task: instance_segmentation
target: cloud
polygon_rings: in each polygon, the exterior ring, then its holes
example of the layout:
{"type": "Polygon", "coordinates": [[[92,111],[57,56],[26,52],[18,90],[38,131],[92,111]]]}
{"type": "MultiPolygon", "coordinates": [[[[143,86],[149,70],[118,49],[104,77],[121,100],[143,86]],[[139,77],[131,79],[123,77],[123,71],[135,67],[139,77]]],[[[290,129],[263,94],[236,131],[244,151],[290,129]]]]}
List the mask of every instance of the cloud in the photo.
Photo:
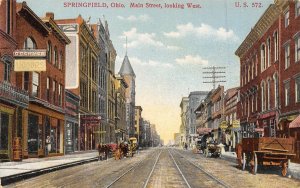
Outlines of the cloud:
{"type": "MultiPolygon", "coordinates": [[[[135,65],[147,67],[151,67],[168,68],[173,68],[174,66],[172,64],[168,63],[164,63],[159,61],[151,60],[144,61],[136,57],[129,57],[129,59],[132,65],[135,65]]],[[[118,56],[117,56],[116,60],[119,61],[123,62],[123,58],[122,58],[118,56]]]]}
{"type": "Polygon", "coordinates": [[[130,22],[134,22],[138,21],[145,22],[149,21],[151,19],[150,16],[149,16],[145,14],[143,15],[137,16],[133,15],[127,16],[129,17],[118,16],[116,17],[120,20],[128,21],[130,22]]]}
{"type": "Polygon", "coordinates": [[[226,29],[222,27],[218,28],[214,28],[211,26],[207,24],[202,23],[199,27],[194,26],[192,23],[186,23],[188,24],[178,25],[176,27],[177,31],[166,32],[162,33],[164,34],[164,36],[171,38],[179,38],[184,37],[188,35],[194,35],[201,38],[202,37],[203,38],[207,37],[214,38],[218,40],[233,40],[237,41],[239,39],[238,38],[234,32],[233,30],[226,30],[226,29]]]}
{"type": "MultiPolygon", "coordinates": [[[[122,36],[118,37],[123,39],[127,36],[129,43],[128,41],[127,47],[130,48],[136,48],[140,46],[148,45],[149,46],[165,48],[171,50],[176,50],[180,49],[179,47],[175,46],[173,46],[165,45],[162,41],[158,40],[155,33],[139,33],[137,30],[137,28],[132,28],[128,31],[124,31],[122,36]]],[[[124,44],[124,47],[126,47],[126,44],[124,44]]]]}
{"type": "Polygon", "coordinates": [[[203,58],[198,55],[194,56],[190,55],[186,55],[185,57],[181,58],[176,58],[175,60],[177,64],[184,65],[208,65],[208,60],[203,59],[203,58]]]}

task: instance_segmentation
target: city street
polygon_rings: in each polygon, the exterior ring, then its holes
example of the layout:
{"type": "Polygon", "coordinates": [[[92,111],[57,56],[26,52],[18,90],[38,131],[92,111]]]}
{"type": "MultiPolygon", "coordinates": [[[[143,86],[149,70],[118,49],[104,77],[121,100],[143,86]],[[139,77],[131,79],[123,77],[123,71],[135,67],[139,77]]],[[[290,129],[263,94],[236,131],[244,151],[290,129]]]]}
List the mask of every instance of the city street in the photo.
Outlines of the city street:
{"type": "Polygon", "coordinates": [[[223,158],[206,158],[201,154],[195,154],[188,150],[183,150],[172,148],[159,148],[144,150],[132,158],[131,157],[120,160],[110,159],[106,161],[99,161],[73,167],[39,176],[38,177],[22,181],[4,187],[96,187],[126,187],[130,188],[141,187],[153,187],[157,188],[164,187],[253,187],[300,187],[300,181],[280,176],[277,168],[262,171],[258,171],[257,175],[253,175],[247,171],[243,171],[236,168],[236,164],[231,161],[227,161],[223,158]]]}

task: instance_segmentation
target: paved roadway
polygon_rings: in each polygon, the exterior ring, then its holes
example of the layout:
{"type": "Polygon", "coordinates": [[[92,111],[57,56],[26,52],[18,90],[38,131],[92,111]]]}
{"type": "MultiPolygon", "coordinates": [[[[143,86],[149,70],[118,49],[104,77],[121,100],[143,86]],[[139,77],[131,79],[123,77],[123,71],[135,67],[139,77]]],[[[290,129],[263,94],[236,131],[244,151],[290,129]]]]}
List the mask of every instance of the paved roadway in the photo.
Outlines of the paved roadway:
{"type": "Polygon", "coordinates": [[[279,187],[300,187],[300,181],[292,179],[281,177],[278,169],[274,169],[260,172],[255,176],[246,171],[242,171],[236,168],[236,164],[232,162],[222,159],[210,158],[206,158],[199,154],[194,154],[190,151],[186,151],[169,148],[157,148],[143,151],[138,155],[120,160],[112,160],[95,162],[66,169],[54,172],[6,186],[4,187],[70,187],[87,188],[91,187],[134,188],[177,188],[220,187],[270,187],[274,188],[279,187]]]}

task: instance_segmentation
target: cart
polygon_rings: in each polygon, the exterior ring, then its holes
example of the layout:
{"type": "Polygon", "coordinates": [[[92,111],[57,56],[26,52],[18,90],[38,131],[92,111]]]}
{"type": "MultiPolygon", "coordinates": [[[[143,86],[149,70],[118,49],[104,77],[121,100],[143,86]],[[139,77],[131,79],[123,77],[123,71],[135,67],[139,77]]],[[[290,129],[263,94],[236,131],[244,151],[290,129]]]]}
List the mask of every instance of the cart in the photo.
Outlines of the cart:
{"type": "Polygon", "coordinates": [[[264,137],[261,138],[243,138],[242,143],[238,144],[236,148],[237,160],[239,167],[245,170],[246,166],[250,166],[250,171],[254,174],[256,174],[258,167],[269,166],[282,166],[281,173],[283,176],[287,176],[287,171],[290,159],[295,156],[295,152],[294,143],[295,143],[294,138],[286,138],[264,137]]]}
{"type": "Polygon", "coordinates": [[[207,158],[209,154],[213,157],[221,157],[221,153],[222,147],[221,149],[220,145],[218,145],[215,143],[208,143],[206,148],[204,150],[204,154],[207,158]]]}

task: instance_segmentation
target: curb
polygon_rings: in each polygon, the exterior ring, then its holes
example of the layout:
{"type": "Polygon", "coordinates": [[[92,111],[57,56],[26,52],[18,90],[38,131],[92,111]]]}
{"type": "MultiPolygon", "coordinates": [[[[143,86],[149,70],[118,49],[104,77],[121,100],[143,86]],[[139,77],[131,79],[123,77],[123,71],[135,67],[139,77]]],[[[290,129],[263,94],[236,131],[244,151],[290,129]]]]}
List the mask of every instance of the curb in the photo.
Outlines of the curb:
{"type": "Polygon", "coordinates": [[[52,172],[64,169],[71,167],[80,165],[96,161],[98,161],[98,157],[94,157],[92,158],[68,163],[51,167],[44,168],[27,172],[22,173],[8,176],[2,177],[0,179],[0,185],[3,186],[13,183],[23,180],[35,177],[52,172]]]}

